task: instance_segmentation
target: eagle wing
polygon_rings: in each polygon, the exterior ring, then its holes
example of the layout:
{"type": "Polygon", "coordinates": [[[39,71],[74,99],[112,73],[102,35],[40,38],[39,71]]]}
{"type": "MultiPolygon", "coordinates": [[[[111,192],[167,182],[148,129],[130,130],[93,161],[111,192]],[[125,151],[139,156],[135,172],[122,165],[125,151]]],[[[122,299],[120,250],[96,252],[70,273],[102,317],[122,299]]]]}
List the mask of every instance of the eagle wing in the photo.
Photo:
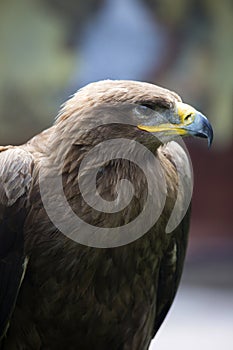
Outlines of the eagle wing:
{"type": "Polygon", "coordinates": [[[184,218],[176,231],[177,231],[168,248],[161,262],[159,276],[158,280],[158,284],[156,316],[154,324],[153,337],[154,337],[164,320],[171,306],[177,291],[181,276],[182,272],[186,249],[187,245],[188,235],[189,222],[190,210],[188,212],[184,218]]]}
{"type": "Polygon", "coordinates": [[[19,290],[25,274],[27,262],[27,258],[24,254],[24,245],[23,228],[26,215],[26,206],[27,198],[32,178],[33,158],[31,154],[17,147],[0,147],[0,341],[6,332],[16,301],[19,290]]]}
{"type": "Polygon", "coordinates": [[[176,294],[182,273],[188,239],[189,226],[191,209],[191,204],[185,210],[185,199],[189,204],[192,194],[192,168],[187,155],[179,144],[175,142],[169,142],[163,150],[163,153],[176,169],[178,175],[177,196],[175,205],[177,214],[174,221],[179,225],[171,232],[166,234],[171,235],[170,242],[166,251],[164,254],[160,264],[160,268],[158,280],[156,307],[156,315],[154,323],[153,336],[155,335],[163,322],[171,306],[176,294]]]}

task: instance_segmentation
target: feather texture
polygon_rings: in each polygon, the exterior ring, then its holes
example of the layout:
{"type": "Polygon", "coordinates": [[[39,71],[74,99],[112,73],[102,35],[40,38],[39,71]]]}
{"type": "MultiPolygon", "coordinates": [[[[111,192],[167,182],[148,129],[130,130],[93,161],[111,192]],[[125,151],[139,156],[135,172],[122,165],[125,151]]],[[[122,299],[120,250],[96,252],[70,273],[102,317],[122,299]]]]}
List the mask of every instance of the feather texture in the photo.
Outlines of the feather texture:
{"type": "MultiPolygon", "coordinates": [[[[106,104],[113,106],[123,103],[139,104],[145,101],[161,111],[165,110],[173,113],[176,101],[180,101],[180,97],[170,91],[145,83],[125,81],[106,81],[89,85],[75,94],[63,107],[54,125],[43,133],[36,136],[25,145],[0,149],[0,284],[0,330],[2,338],[1,350],[45,349],[118,350],[146,350],[166,315],[175,296],[182,270],[186,248],[189,220],[189,210],[175,230],[169,234],[164,231],[176,201],[178,190],[177,164],[183,167],[183,159],[179,155],[179,150],[168,143],[165,148],[159,140],[151,142],[150,135],[127,123],[121,126],[108,123],[109,113],[99,113],[98,108],[106,104]],[[126,159],[115,159],[101,165],[98,155],[88,163],[85,171],[92,169],[98,169],[96,180],[98,192],[106,200],[111,201],[115,199],[119,180],[126,179],[132,183],[135,191],[131,204],[118,213],[103,213],[90,207],[83,199],[78,182],[78,171],[81,162],[93,146],[101,142],[121,137],[139,141],[148,147],[160,165],[166,186],[166,191],[162,188],[159,177],[155,183],[158,188],[158,200],[160,190],[166,194],[166,201],[159,219],[148,231],[145,235],[129,244],[113,248],[100,249],[79,244],[62,234],[50,219],[42,202],[40,186],[61,173],[65,196],[73,211],[86,222],[99,227],[113,227],[124,226],[137,217],[143,208],[147,195],[147,180],[143,172],[138,166],[126,159]],[[92,129],[97,118],[101,118],[102,124],[92,129]],[[64,162],[60,161],[65,153],[64,162]]],[[[155,170],[148,159],[142,157],[144,168],[153,176],[155,170]]],[[[60,205],[58,196],[48,186],[47,191],[51,202],[60,205]]],[[[65,209],[61,208],[61,216],[67,221],[65,209]]]]}

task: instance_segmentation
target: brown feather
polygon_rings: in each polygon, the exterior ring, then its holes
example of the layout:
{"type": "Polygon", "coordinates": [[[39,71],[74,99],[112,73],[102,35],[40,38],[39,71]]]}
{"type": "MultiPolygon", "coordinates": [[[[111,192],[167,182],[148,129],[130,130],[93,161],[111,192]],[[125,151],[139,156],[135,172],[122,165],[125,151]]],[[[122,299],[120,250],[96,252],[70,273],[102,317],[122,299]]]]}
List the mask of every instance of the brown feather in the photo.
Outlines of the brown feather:
{"type": "MultiPolygon", "coordinates": [[[[165,234],[165,228],[176,200],[178,179],[175,164],[169,157],[169,147],[165,150],[159,141],[151,145],[144,133],[131,126],[103,125],[94,130],[90,130],[99,107],[105,104],[117,105],[121,103],[139,104],[146,101],[165,109],[173,110],[175,102],[180,100],[179,96],[172,92],[150,84],[128,81],[106,81],[92,84],[80,90],[64,105],[53,127],[30,140],[27,144],[13,149],[20,155],[15,173],[9,170],[16,163],[8,162],[7,168],[0,173],[1,181],[7,177],[11,188],[0,187],[1,218],[5,216],[4,211],[8,201],[10,209],[7,213],[11,219],[13,211],[12,204],[23,198],[23,214],[24,255],[30,256],[28,266],[16,303],[13,314],[9,313],[10,326],[0,349],[47,349],[116,350],[146,350],[167,312],[175,295],[182,268],[187,238],[189,215],[185,216],[181,224],[170,234],[165,234]],[[126,178],[134,185],[135,193],[131,205],[119,213],[113,214],[101,213],[89,207],[82,197],[77,180],[79,166],[82,159],[92,147],[100,142],[117,137],[136,139],[148,146],[160,162],[165,175],[167,190],[165,207],[157,223],[141,238],[127,245],[115,248],[103,249],[89,247],[76,243],[65,236],[52,224],[45,210],[41,199],[38,176],[42,165],[46,167],[41,180],[44,181],[62,172],[64,190],[67,200],[74,211],[84,220],[96,226],[113,227],[124,225],[134,219],[142,209],[147,195],[146,178],[142,171],[134,164],[126,160],[111,161],[104,165],[97,178],[97,187],[100,194],[107,200],[113,200],[116,195],[116,186],[119,179],[126,178]],[[71,140],[74,134],[76,139],[65,158],[65,163],[61,165],[60,160],[65,151],[63,141],[71,140]],[[27,159],[33,161],[33,168],[27,159]],[[14,180],[10,181],[12,175],[14,180]]],[[[87,165],[91,168],[98,168],[101,163],[97,157],[87,165]]],[[[150,162],[145,158],[144,167],[153,174],[150,162]]],[[[108,113],[102,116],[107,121],[108,113]]]]}

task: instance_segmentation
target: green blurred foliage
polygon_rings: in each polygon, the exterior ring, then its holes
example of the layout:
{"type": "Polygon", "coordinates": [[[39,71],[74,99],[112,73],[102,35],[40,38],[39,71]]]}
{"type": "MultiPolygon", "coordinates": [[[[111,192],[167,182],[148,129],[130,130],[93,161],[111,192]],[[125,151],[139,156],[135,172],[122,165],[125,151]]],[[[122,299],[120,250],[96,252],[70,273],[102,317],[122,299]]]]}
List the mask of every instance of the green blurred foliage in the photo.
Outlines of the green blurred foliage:
{"type": "Polygon", "coordinates": [[[1,2],[0,8],[0,45],[1,49],[0,58],[0,121],[1,125],[0,134],[1,145],[12,141],[21,142],[26,137],[50,124],[55,112],[59,105],[61,92],[66,86],[67,78],[70,73],[72,65],[72,56],[70,52],[65,49],[66,28],[62,21],[56,16],[49,12],[36,1],[26,0],[9,0],[1,2]]]}
{"type": "Polygon", "coordinates": [[[77,31],[82,30],[82,27],[85,22],[90,16],[90,14],[95,13],[101,6],[105,0],[84,0],[86,1],[78,0],[36,0],[43,3],[48,6],[47,7],[56,12],[61,17],[66,20],[67,26],[72,30],[74,27],[77,31]]]}

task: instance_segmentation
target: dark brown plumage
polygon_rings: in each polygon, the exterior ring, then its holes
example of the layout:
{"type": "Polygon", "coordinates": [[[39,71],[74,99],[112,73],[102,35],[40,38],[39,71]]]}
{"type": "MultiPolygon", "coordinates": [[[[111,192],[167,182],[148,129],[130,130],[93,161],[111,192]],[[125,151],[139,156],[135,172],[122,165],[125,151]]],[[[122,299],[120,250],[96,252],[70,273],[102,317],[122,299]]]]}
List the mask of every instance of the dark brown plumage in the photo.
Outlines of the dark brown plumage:
{"type": "MultiPolygon", "coordinates": [[[[150,84],[127,81],[104,81],[89,85],[78,92],[64,105],[55,123],[51,128],[36,136],[26,144],[18,147],[0,147],[0,327],[1,349],[22,350],[31,349],[130,350],[148,349],[150,343],[167,313],[175,295],[180,279],[186,249],[189,220],[189,210],[176,228],[169,234],[164,232],[178,194],[177,163],[186,171],[186,165],[181,156],[180,149],[170,142],[172,135],[166,135],[163,143],[161,137],[166,134],[159,116],[166,115],[173,134],[192,133],[212,137],[212,130],[207,121],[197,125],[195,121],[187,122],[188,111],[184,117],[178,109],[181,100],[176,94],[150,84]],[[87,166],[99,168],[96,180],[99,193],[108,201],[116,199],[116,186],[119,180],[126,178],[133,184],[135,192],[131,203],[119,213],[111,214],[99,212],[89,206],[83,199],[78,183],[78,170],[81,161],[92,147],[103,141],[121,137],[139,141],[147,147],[160,162],[166,181],[166,202],[160,218],[146,234],[129,244],[113,248],[98,248],[81,245],[63,235],[51,221],[47,214],[42,202],[39,185],[39,173],[43,167],[41,178],[42,183],[62,172],[64,192],[71,207],[83,220],[95,226],[114,227],[127,224],[141,212],[147,195],[147,180],[144,173],[133,163],[125,159],[116,159],[103,164],[98,164],[98,156],[87,166]],[[144,125],[129,125],[138,118],[134,109],[138,105],[149,106],[156,111],[156,129],[152,133],[162,136],[156,139],[150,132],[151,123],[144,125]],[[120,118],[115,107],[124,104],[122,116],[129,119],[129,123],[119,124],[112,123],[111,113],[120,118]],[[60,164],[61,156],[65,151],[64,144],[69,144],[64,164],[60,164]],[[100,118],[103,125],[95,126],[96,118],[100,118]],[[183,128],[177,131],[180,124],[183,128]]],[[[142,161],[145,169],[153,173],[149,159],[145,157],[142,161]]],[[[52,202],[60,204],[48,186],[48,194],[52,202]]],[[[157,179],[158,193],[164,190],[157,179]]],[[[68,217],[64,211],[64,221],[68,217]]]]}

